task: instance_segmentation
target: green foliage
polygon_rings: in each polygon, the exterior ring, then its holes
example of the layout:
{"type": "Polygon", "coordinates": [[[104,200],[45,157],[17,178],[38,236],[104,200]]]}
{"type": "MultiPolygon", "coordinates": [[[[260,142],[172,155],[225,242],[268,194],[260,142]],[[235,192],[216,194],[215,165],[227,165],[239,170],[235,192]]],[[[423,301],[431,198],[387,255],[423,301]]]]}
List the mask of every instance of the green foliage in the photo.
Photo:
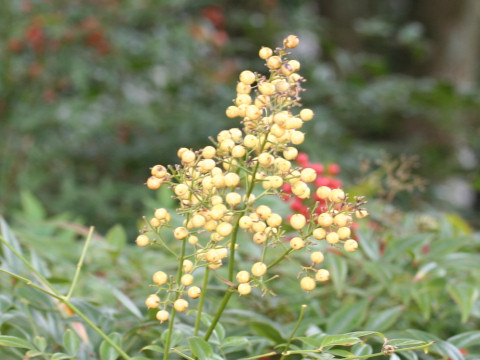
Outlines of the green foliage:
{"type": "MultiPolygon", "coordinates": [[[[308,302],[309,306],[289,349],[290,357],[299,356],[314,359],[340,359],[352,356],[369,356],[385,350],[384,341],[389,338],[387,345],[397,346],[398,356],[408,359],[448,357],[457,360],[463,359],[458,349],[467,349],[472,357],[478,355],[478,301],[475,290],[479,288],[478,255],[479,238],[454,217],[449,215],[397,213],[391,208],[378,204],[370,224],[357,230],[362,251],[345,258],[331,251],[326,257],[335,270],[347,265],[346,277],[349,285],[337,292],[335,281],[323,287],[315,297],[297,292],[298,284],[291,286],[286,279],[277,282],[277,297],[251,295],[235,299],[233,309],[227,312],[208,343],[194,334],[190,315],[182,316],[171,341],[178,358],[231,359],[268,357],[282,349],[295,326],[300,304],[308,302]],[[399,351],[404,348],[417,347],[434,340],[428,354],[399,351]]],[[[92,238],[72,299],[74,306],[89,318],[136,360],[156,358],[164,351],[167,329],[154,320],[153,314],[145,311],[142,302],[146,294],[144,281],[157,267],[161,260],[167,267],[177,261],[161,251],[143,252],[139,263],[139,250],[125,238],[123,229],[117,225],[104,238],[96,233],[92,238]]],[[[93,353],[96,358],[117,359],[116,351],[81,318],[55,299],[27,285],[23,279],[31,279],[34,285],[43,286],[32,276],[32,272],[4,243],[2,247],[0,284],[1,290],[0,353],[21,358],[25,355],[58,359],[90,359],[93,353]],[[11,278],[4,270],[20,276],[11,278]]],[[[85,228],[65,215],[50,218],[40,217],[33,209],[17,214],[14,233],[2,219],[2,237],[18,252],[31,261],[35,269],[45,276],[47,280],[66,293],[75,271],[75,267],[84,244],[85,228]],[[59,252],[65,245],[69,251],[59,252]]],[[[216,308],[221,298],[213,291],[207,300],[209,308],[216,308]]],[[[280,274],[290,271],[288,261],[278,269],[280,274]]],[[[43,207],[33,196],[26,195],[37,208],[43,207]]],[[[345,271],[332,270],[332,277],[345,271]]],[[[204,316],[203,320],[208,325],[212,319],[204,316]]]]}

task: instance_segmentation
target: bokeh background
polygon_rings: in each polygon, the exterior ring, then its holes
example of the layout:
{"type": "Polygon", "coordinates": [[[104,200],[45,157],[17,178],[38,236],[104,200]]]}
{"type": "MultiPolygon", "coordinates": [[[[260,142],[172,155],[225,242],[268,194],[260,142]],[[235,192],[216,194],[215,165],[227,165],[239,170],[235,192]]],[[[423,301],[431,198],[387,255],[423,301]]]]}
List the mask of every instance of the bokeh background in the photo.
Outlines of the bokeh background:
{"type": "Polygon", "coordinates": [[[8,218],[24,202],[37,197],[51,214],[69,212],[102,231],[119,222],[135,234],[137,220],[154,195],[143,186],[152,165],[176,163],[176,151],[179,146],[197,147],[205,145],[219,130],[235,126],[223,113],[234,97],[238,73],[244,69],[265,71],[257,54],[259,46],[275,46],[288,34],[297,34],[302,42],[294,54],[302,63],[301,74],[308,79],[303,102],[317,113],[316,121],[306,124],[307,142],[301,147],[315,161],[340,164],[346,185],[363,187],[362,193],[379,194],[378,187],[388,181],[389,164],[403,164],[411,170],[403,181],[416,190],[399,194],[390,200],[410,209],[419,207],[459,212],[474,225],[478,227],[480,180],[480,107],[479,84],[480,45],[480,2],[476,0],[360,0],[257,0],[253,1],[119,0],[6,0],[0,6],[0,212],[8,218]]]}

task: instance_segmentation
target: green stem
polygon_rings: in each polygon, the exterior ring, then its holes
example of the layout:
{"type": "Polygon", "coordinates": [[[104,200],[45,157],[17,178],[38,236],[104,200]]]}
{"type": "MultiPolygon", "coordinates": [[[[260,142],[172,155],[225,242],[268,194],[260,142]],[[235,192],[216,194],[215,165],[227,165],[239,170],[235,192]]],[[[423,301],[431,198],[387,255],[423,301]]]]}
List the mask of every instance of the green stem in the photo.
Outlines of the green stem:
{"type": "MultiPolygon", "coordinates": [[[[414,346],[400,349],[395,349],[395,353],[407,351],[424,349],[434,344],[434,341],[432,341],[426,344],[414,346]]],[[[365,355],[350,357],[339,358],[339,360],[356,359],[354,360],[361,359],[366,359],[379,356],[384,356],[386,355],[382,352],[378,352],[378,353],[369,354],[365,355]]],[[[301,354],[318,353],[322,352],[321,348],[318,350],[301,350],[289,351],[285,354],[288,355],[301,354]]]]}
{"type": "Polygon", "coordinates": [[[10,272],[4,269],[0,269],[0,272],[6,273],[12,277],[17,279],[25,283],[26,285],[46,294],[59,300],[62,300],[62,296],[60,296],[41,287],[33,283],[31,280],[18,275],[10,272]]]}
{"type": "Polygon", "coordinates": [[[229,287],[226,292],[224,297],[214,318],[204,337],[204,338],[207,342],[209,338],[213,332],[225,308],[231,296],[235,291],[235,289],[231,287],[229,287]]]}
{"type": "MultiPolygon", "coordinates": [[[[165,344],[164,360],[168,360],[168,356],[170,351],[170,347],[171,339],[176,312],[173,307],[171,314],[169,324],[168,332],[165,344]]],[[[181,282],[183,267],[183,262],[185,258],[186,244],[187,240],[186,238],[182,240],[182,245],[181,254],[179,258],[178,257],[179,262],[176,279],[177,287],[181,282]]],[[[175,299],[176,301],[179,297],[179,292],[176,292],[175,299]]],[[[188,223],[188,217],[187,220],[188,223]]]]}
{"type": "Polygon", "coordinates": [[[202,287],[196,316],[194,330],[194,336],[197,336],[198,334],[203,306],[205,298],[205,295],[207,291],[207,288],[209,276],[209,272],[210,268],[206,267],[205,270],[202,287]]]}
{"type": "Polygon", "coordinates": [[[66,297],[67,301],[71,296],[74,290],[78,280],[81,269],[83,265],[84,260],[87,250],[88,247],[93,234],[94,228],[95,227],[91,226],[84,245],[79,261],[78,260],[76,271],[70,287],[66,297]]]}
{"type": "Polygon", "coordinates": [[[294,250],[293,248],[289,248],[288,250],[273,262],[269,265],[268,264],[267,269],[270,269],[276,265],[280,262],[294,250]]]}
{"type": "Polygon", "coordinates": [[[297,331],[300,324],[304,316],[305,311],[307,307],[307,305],[302,305],[301,307],[301,311],[299,317],[295,326],[291,333],[287,343],[285,346],[284,350],[282,351],[282,355],[280,359],[280,360],[284,360],[287,355],[287,351],[295,334],[296,330],[297,331]]]}

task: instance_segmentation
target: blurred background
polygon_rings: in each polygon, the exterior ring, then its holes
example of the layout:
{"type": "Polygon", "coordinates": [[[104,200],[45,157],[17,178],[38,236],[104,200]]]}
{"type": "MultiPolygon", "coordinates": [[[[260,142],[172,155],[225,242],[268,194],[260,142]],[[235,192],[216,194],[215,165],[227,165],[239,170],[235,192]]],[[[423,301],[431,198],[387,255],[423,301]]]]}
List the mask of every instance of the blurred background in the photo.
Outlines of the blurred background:
{"type": "Polygon", "coordinates": [[[340,164],[344,183],[370,196],[384,198],[408,209],[425,208],[459,212],[474,225],[479,226],[480,198],[480,116],[479,77],[480,49],[480,2],[476,0],[367,0],[358,1],[336,0],[257,0],[253,1],[119,0],[9,0],[2,3],[0,11],[0,213],[8,218],[26,201],[40,200],[50,214],[69,212],[102,231],[119,222],[134,234],[137,221],[155,196],[143,186],[152,165],[175,163],[177,147],[184,146],[196,148],[209,144],[208,136],[215,136],[219,130],[238,126],[237,121],[225,118],[224,111],[235,96],[234,87],[240,70],[266,71],[256,53],[261,46],[277,46],[287,34],[298,34],[301,43],[293,55],[302,62],[301,74],[307,78],[303,103],[315,111],[316,119],[305,127],[308,134],[302,148],[315,161],[340,164]],[[392,194],[391,188],[410,191],[392,194]]]}

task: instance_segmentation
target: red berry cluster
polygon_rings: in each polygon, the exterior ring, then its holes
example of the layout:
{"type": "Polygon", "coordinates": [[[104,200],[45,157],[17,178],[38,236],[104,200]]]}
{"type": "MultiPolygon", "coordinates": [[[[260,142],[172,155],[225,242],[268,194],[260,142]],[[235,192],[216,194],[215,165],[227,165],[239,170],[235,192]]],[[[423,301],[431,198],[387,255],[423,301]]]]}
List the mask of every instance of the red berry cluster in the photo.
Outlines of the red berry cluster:
{"type": "MultiPolygon", "coordinates": [[[[302,152],[297,155],[296,161],[302,169],[309,168],[314,169],[317,174],[316,180],[314,182],[315,190],[322,186],[326,186],[332,189],[342,188],[342,182],[338,178],[334,177],[340,173],[340,167],[337,163],[332,163],[325,167],[322,163],[311,163],[307,154],[302,152]]],[[[290,184],[286,183],[283,186],[283,190],[285,194],[282,198],[285,202],[290,202],[290,209],[296,213],[299,213],[308,218],[310,217],[309,209],[316,206],[315,214],[320,214],[326,211],[326,201],[319,198],[315,191],[313,191],[313,204],[311,199],[303,199],[293,194],[292,189],[290,184]]]]}

